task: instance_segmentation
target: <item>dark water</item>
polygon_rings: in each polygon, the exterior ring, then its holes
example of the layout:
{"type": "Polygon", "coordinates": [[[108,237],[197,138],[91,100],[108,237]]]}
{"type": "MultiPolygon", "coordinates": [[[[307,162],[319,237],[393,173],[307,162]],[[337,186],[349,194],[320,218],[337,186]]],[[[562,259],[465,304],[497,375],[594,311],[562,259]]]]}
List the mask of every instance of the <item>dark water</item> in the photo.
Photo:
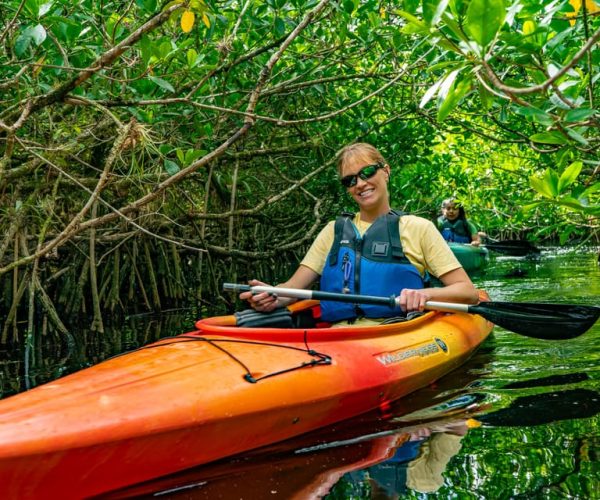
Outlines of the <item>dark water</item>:
{"type": "MultiPolygon", "coordinates": [[[[326,498],[333,499],[444,498],[535,498],[546,499],[573,498],[600,499],[600,321],[588,333],[567,341],[534,340],[496,327],[494,333],[464,366],[432,385],[394,404],[390,415],[370,414],[282,443],[115,493],[111,498],[152,497],[179,499],[251,499],[326,498]]],[[[522,258],[494,257],[486,273],[473,279],[497,301],[548,302],[600,305],[600,275],[596,250],[570,250],[544,249],[540,259],[533,261],[522,258]]],[[[145,344],[159,337],[191,329],[191,319],[181,314],[162,321],[128,323],[124,335],[90,336],[75,356],[57,352],[53,360],[33,365],[28,383],[37,383],[101,359],[110,354],[145,344]]],[[[4,366],[3,389],[6,395],[24,387],[23,363],[16,359],[4,366]]]]}

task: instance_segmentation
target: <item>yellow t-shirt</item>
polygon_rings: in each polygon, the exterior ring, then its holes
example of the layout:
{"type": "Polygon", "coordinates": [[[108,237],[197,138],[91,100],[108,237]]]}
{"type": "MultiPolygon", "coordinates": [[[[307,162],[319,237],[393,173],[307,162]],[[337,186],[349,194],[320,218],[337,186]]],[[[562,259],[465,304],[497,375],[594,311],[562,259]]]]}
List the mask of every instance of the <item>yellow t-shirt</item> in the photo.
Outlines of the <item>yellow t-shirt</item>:
{"type": "MultiPolygon", "coordinates": [[[[409,260],[423,276],[426,270],[433,276],[438,278],[451,271],[462,267],[433,223],[423,218],[411,215],[402,215],[399,220],[400,237],[404,253],[409,260]]],[[[334,240],[334,229],[335,221],[330,221],[320,232],[300,264],[310,268],[321,276],[328,255],[334,240]]],[[[358,212],[354,217],[353,221],[361,236],[370,227],[371,223],[362,221],[358,212]]]]}

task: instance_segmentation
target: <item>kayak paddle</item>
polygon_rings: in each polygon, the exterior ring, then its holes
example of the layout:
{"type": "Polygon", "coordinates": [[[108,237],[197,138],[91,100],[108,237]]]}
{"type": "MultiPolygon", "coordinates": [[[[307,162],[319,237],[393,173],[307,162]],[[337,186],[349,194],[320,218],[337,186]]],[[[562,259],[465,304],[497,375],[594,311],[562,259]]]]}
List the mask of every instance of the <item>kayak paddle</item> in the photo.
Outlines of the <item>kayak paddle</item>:
{"type": "Polygon", "coordinates": [[[519,256],[523,256],[533,254],[539,254],[541,253],[540,249],[531,243],[525,240],[504,240],[498,241],[494,240],[490,240],[482,244],[488,249],[488,250],[508,255],[519,256]]]}
{"type": "MultiPolygon", "coordinates": [[[[503,328],[528,337],[549,340],[562,340],[574,338],[586,332],[600,318],[600,307],[564,304],[495,302],[487,301],[475,305],[429,301],[425,305],[426,309],[431,310],[477,314],[503,328]]],[[[225,291],[236,292],[269,293],[289,298],[324,300],[365,304],[387,305],[392,308],[397,307],[399,298],[395,296],[384,297],[316,291],[312,290],[224,283],[223,287],[225,291]]]]}

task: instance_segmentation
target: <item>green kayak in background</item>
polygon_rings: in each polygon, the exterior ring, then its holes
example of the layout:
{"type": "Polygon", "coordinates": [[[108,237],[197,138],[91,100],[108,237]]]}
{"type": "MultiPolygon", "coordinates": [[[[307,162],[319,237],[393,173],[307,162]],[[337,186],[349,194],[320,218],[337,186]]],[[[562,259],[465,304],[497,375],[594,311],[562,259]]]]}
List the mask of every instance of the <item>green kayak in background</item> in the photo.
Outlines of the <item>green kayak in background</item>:
{"type": "Polygon", "coordinates": [[[479,246],[475,246],[468,244],[449,242],[448,244],[462,266],[468,273],[483,270],[489,261],[489,252],[485,247],[479,246]]]}

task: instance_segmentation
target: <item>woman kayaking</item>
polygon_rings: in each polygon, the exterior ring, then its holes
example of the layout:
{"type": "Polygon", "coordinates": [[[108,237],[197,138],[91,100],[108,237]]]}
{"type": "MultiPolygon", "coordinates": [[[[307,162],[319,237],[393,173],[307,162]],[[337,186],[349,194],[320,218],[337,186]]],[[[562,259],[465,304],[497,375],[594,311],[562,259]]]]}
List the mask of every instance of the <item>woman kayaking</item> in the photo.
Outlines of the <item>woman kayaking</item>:
{"type": "Polygon", "coordinates": [[[481,243],[480,234],[474,224],[466,218],[464,207],[457,202],[454,198],[448,198],[442,202],[441,209],[443,214],[437,219],[438,228],[441,232],[443,237],[446,241],[460,243],[470,244],[478,247],[481,243]]]}
{"type": "MultiPolygon", "coordinates": [[[[341,183],[359,207],[358,213],[339,217],[324,226],[291,278],[277,286],[291,288],[308,288],[320,277],[320,290],[325,291],[391,296],[399,296],[401,310],[382,306],[350,304],[321,301],[322,319],[329,322],[342,321],[361,325],[379,323],[384,318],[424,310],[425,302],[433,300],[474,304],[478,301],[478,292],[433,223],[423,218],[394,211],[390,206],[388,185],[392,168],[376,148],[366,143],[356,143],[344,147],[337,155],[337,167],[341,183]],[[438,288],[426,288],[424,277],[426,272],[438,278],[445,286],[438,288]]],[[[294,300],[266,293],[242,292],[239,299],[246,300],[256,311],[269,312],[294,300]]],[[[251,285],[265,284],[252,279],[251,285]]]]}

